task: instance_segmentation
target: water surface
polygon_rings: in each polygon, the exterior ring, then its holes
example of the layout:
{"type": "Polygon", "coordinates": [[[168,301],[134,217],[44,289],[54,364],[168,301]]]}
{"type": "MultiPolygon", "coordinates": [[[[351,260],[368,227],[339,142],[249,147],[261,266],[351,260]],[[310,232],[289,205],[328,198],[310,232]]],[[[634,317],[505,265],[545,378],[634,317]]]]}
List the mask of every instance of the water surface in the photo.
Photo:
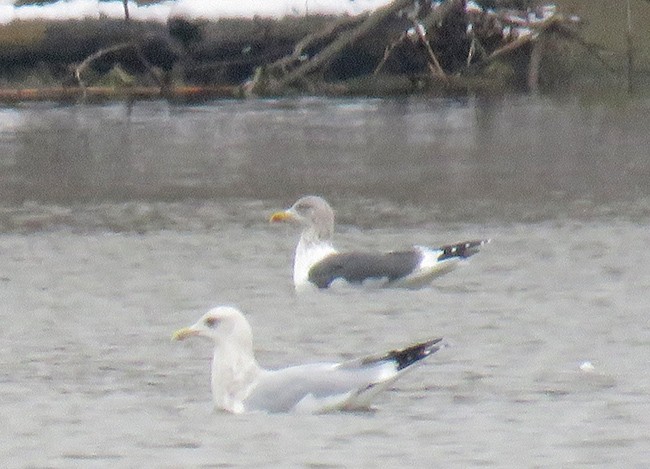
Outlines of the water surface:
{"type": "Polygon", "coordinates": [[[648,215],[648,103],[634,102],[618,107],[533,100],[311,100],[219,102],[201,106],[178,106],[162,102],[99,106],[34,105],[0,110],[0,320],[0,415],[0,459],[5,467],[243,467],[248,466],[387,467],[646,467],[650,460],[649,331],[646,300],[650,279],[648,215]],[[201,341],[171,343],[172,331],[193,322],[211,306],[224,303],[240,305],[252,322],[259,361],[266,366],[354,357],[442,334],[450,346],[435,355],[378,399],[374,411],[317,416],[256,414],[235,416],[212,412],[209,391],[209,345],[201,341]],[[304,193],[317,192],[331,200],[339,218],[337,245],[383,249],[490,236],[494,241],[466,265],[422,291],[344,291],[296,297],[292,292],[290,263],[297,232],[268,224],[268,215],[304,193]],[[585,361],[595,370],[581,371],[585,361]]]}

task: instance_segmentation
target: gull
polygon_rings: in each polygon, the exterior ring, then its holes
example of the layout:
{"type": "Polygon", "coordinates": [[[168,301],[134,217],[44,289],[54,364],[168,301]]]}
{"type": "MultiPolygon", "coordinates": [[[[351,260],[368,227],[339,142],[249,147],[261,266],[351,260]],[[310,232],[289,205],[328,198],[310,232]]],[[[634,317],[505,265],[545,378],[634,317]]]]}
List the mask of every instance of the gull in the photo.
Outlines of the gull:
{"type": "Polygon", "coordinates": [[[429,286],[434,279],[454,269],[460,260],[468,258],[477,252],[479,248],[491,240],[473,240],[438,247],[416,246],[403,250],[387,252],[364,252],[360,251],[340,252],[333,247],[332,240],[334,229],[334,212],[326,200],[319,196],[309,195],[297,200],[289,209],[273,213],[270,218],[270,223],[293,222],[302,226],[303,230],[294,254],[293,280],[296,290],[303,290],[312,287],[326,289],[336,283],[342,283],[359,285],[372,284],[384,287],[397,287],[417,289],[429,286]]]}
{"type": "Polygon", "coordinates": [[[204,337],[213,341],[214,351],[212,365],[211,388],[215,409],[233,413],[260,411],[275,413],[281,412],[323,413],[331,411],[368,409],[374,397],[415,365],[444,346],[439,338],[418,343],[402,349],[337,363],[316,363],[271,370],[260,367],[254,357],[251,325],[239,310],[230,306],[219,306],[206,313],[192,326],[180,329],[173,334],[172,340],[181,340],[194,336],[204,337]]]}

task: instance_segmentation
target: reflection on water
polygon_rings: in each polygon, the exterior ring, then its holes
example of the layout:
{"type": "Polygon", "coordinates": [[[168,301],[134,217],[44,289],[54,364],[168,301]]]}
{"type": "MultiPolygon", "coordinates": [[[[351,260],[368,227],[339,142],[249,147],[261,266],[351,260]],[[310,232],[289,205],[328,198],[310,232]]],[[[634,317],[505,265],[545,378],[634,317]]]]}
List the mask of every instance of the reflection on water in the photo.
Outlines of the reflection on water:
{"type": "Polygon", "coordinates": [[[502,100],[339,100],[299,99],[291,101],[226,101],[200,106],[182,106],[161,102],[127,104],[62,106],[35,105],[0,110],[0,196],[5,203],[125,200],[177,200],[185,198],[223,197],[276,198],[288,201],[303,193],[318,192],[343,198],[352,195],[438,206],[451,210],[474,206],[506,212],[520,205],[558,207],[576,204],[620,203],[622,208],[649,195],[650,187],[649,131],[650,103],[641,102],[618,108],[518,98],[502,100]]]}

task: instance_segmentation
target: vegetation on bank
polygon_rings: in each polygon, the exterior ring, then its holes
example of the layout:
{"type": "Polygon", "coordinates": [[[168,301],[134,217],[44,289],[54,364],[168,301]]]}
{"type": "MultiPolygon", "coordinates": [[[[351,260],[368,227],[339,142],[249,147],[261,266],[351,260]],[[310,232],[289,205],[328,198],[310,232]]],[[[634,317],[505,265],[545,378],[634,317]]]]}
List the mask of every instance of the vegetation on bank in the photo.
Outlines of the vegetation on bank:
{"type": "MultiPolygon", "coordinates": [[[[445,94],[475,92],[572,92],[578,89],[628,89],[631,71],[610,58],[610,54],[582,38],[580,19],[554,11],[531,22],[525,11],[467,9],[465,0],[447,0],[435,8],[412,0],[397,0],[373,12],[357,16],[330,17],[322,16],[288,17],[278,20],[255,18],[249,20],[233,19],[209,22],[172,18],[166,24],[128,20],[16,21],[0,27],[0,101],[9,102],[43,99],[56,100],[170,97],[180,99],[201,99],[220,96],[274,96],[300,93],[330,95],[381,95],[423,93],[445,94]]],[[[522,0],[485,0],[482,4],[493,7],[524,7],[533,2],[522,0]]]]}

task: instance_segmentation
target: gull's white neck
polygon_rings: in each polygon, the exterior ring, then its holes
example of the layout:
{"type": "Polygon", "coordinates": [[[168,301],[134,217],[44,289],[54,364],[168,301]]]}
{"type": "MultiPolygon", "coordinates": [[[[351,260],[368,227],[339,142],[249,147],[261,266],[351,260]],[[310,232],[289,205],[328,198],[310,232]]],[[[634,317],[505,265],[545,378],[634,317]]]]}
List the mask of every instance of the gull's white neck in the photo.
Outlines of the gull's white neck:
{"type": "Polygon", "coordinates": [[[313,265],[328,256],[336,252],[329,238],[323,239],[313,229],[306,229],[302,234],[295,252],[293,278],[295,287],[299,288],[309,284],[308,277],[309,271],[313,265]]]}
{"type": "Polygon", "coordinates": [[[244,411],[243,401],[249,394],[260,372],[260,368],[255,360],[252,349],[243,350],[239,344],[233,343],[215,344],[212,366],[212,375],[211,382],[212,394],[215,407],[234,413],[240,413],[244,411]]]}

